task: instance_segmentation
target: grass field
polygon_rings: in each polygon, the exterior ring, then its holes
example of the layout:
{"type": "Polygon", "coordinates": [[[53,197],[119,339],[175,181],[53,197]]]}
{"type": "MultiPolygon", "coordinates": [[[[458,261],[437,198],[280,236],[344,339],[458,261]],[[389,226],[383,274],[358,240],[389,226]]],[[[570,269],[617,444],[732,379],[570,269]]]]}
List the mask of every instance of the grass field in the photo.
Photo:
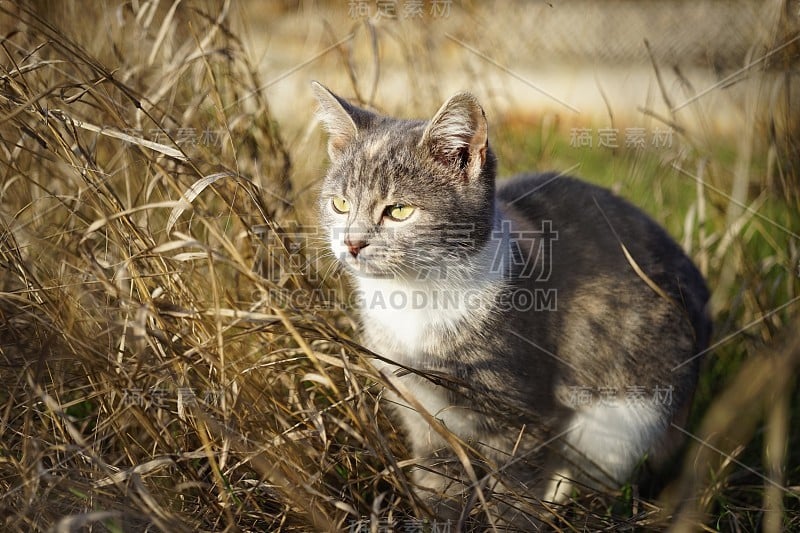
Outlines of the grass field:
{"type": "MultiPolygon", "coordinates": [[[[240,21],[244,12],[224,2],[152,3],[0,2],[0,361],[0,519],[4,531],[283,531],[348,530],[360,519],[402,520],[425,513],[412,495],[408,471],[413,464],[390,417],[378,406],[383,384],[355,336],[345,283],[321,264],[313,212],[315,189],[325,165],[324,139],[312,121],[286,125],[275,119],[275,107],[313,108],[310,90],[291,101],[268,101],[261,88],[268,82],[250,57],[240,21]]],[[[645,144],[626,146],[625,133],[644,124],[620,121],[560,122],[548,114],[504,112],[489,117],[503,176],[532,168],[566,170],[611,188],[648,211],[674,235],[704,272],[713,293],[714,344],[707,354],[682,453],[656,491],[635,483],[608,494],[579,494],[551,517],[554,530],[800,531],[800,195],[800,112],[795,105],[798,47],[785,48],[734,81],[744,88],[743,127],[731,134],[682,124],[678,116],[647,119],[645,144]],[[600,130],[617,129],[617,147],[601,146],[600,130]],[[592,147],[581,145],[574,137],[580,128],[591,131],[592,147]],[[653,141],[656,129],[673,133],[653,141]]]]}

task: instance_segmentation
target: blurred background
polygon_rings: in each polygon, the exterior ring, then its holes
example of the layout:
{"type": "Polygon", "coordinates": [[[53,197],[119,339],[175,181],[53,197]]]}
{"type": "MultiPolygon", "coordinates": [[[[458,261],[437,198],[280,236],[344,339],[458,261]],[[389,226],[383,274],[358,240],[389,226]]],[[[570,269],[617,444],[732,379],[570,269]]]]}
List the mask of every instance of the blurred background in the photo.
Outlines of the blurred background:
{"type": "MultiPolygon", "coordinates": [[[[745,83],[755,72],[764,77],[765,92],[760,103],[766,106],[785,105],[786,95],[773,86],[784,82],[784,66],[797,54],[798,2],[706,1],[644,1],[624,0],[548,2],[461,2],[442,0],[404,1],[363,0],[337,3],[297,2],[271,3],[245,2],[240,7],[249,51],[268,81],[264,92],[277,102],[291,101],[308,92],[308,78],[318,79],[332,88],[392,111],[434,108],[451,93],[466,89],[477,93],[492,110],[542,114],[553,113],[566,122],[645,121],[644,109],[659,113],[662,117],[698,125],[698,108],[707,112],[711,127],[731,134],[742,127],[745,83]]],[[[298,118],[291,106],[276,106],[275,115],[281,119],[298,118]]]]}

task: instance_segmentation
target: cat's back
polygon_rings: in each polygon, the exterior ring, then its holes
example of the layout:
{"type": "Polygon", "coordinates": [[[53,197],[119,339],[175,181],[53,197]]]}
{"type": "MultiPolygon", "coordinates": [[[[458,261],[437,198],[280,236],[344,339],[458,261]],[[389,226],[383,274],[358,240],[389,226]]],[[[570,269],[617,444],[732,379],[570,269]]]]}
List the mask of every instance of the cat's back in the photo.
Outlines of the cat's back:
{"type": "MultiPolygon", "coordinates": [[[[497,197],[500,208],[536,225],[544,221],[549,221],[565,240],[559,239],[561,246],[572,252],[578,252],[582,255],[610,248],[619,249],[622,243],[631,253],[637,251],[648,257],[658,249],[660,259],[669,262],[685,259],[685,254],[662,228],[641,210],[607,189],[566,175],[553,173],[519,175],[498,184],[497,197]]],[[[595,261],[593,271],[610,261],[609,266],[618,264],[620,254],[610,252],[585,258],[595,261]]]]}
{"type": "MultiPolygon", "coordinates": [[[[705,348],[710,334],[710,321],[706,312],[708,292],[702,276],[680,247],[664,229],[638,208],[606,189],[571,177],[553,173],[520,175],[498,184],[497,197],[498,207],[523,228],[527,227],[541,235],[543,227],[550,231],[551,245],[539,248],[534,254],[548,269],[547,280],[533,279],[527,282],[557,290],[558,310],[551,319],[558,321],[570,315],[564,322],[595,339],[606,335],[609,339],[608,346],[614,346],[625,334],[630,335],[629,347],[645,343],[642,331],[653,337],[653,346],[667,338],[683,337],[692,344],[673,356],[676,362],[705,348]]],[[[555,327],[559,335],[564,337],[566,329],[555,327]]],[[[642,345],[642,352],[656,347],[642,345]]]]}
{"type": "Polygon", "coordinates": [[[519,175],[498,184],[497,199],[500,209],[538,231],[544,224],[555,232],[557,241],[553,249],[553,259],[559,261],[559,256],[570,263],[570,276],[586,275],[595,278],[599,275],[627,278],[633,275],[640,276],[633,267],[633,261],[657,283],[667,288],[678,283],[689,289],[692,295],[705,303],[708,293],[702,276],[680,247],[659,224],[637,207],[605,188],[565,175],[553,173],[519,175]],[[630,256],[626,256],[623,246],[630,256]]]}

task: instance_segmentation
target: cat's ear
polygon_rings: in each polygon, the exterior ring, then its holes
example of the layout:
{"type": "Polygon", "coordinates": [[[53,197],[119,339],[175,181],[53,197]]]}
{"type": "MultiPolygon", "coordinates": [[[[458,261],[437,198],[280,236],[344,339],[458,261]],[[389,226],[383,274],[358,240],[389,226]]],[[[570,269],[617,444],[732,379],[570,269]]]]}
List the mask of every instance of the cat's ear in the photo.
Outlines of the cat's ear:
{"type": "Polygon", "coordinates": [[[427,146],[434,158],[446,165],[454,167],[463,172],[466,180],[479,175],[486,161],[488,146],[488,126],[485,115],[476,97],[469,93],[463,92],[452,96],[439,110],[426,128],[420,143],[427,146]]]}
{"type": "Polygon", "coordinates": [[[359,130],[366,128],[371,121],[372,113],[351,105],[345,100],[336,95],[318,82],[312,81],[312,88],[319,103],[319,108],[317,112],[317,116],[324,126],[329,135],[328,148],[329,157],[333,160],[337,159],[348,145],[359,136],[359,130]]]}

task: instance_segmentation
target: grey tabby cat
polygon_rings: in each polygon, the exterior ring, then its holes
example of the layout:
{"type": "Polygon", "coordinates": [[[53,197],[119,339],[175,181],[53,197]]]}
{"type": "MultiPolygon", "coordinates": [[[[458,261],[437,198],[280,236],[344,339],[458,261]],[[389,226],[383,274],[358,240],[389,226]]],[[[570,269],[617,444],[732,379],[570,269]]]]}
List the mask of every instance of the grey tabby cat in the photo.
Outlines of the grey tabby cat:
{"type": "Polygon", "coordinates": [[[699,358],[693,356],[706,348],[711,331],[706,309],[708,293],[701,274],[666,232],[635,207],[606,190],[566,176],[525,174],[496,185],[496,158],[489,147],[486,115],[474,96],[464,92],[451,97],[429,121],[395,119],[360,109],[314,82],[320,118],[328,132],[330,165],[320,195],[321,222],[329,231],[330,249],[352,274],[360,306],[363,344],[380,357],[375,363],[397,386],[388,392],[419,466],[412,473],[419,494],[439,518],[457,518],[476,485],[491,490],[501,507],[493,521],[524,526],[537,507],[524,501],[563,501],[577,484],[612,487],[626,481],[642,459],[668,453],[669,429],[686,415],[697,379],[699,358]],[[463,464],[442,426],[472,452],[470,464],[463,464]]]}

